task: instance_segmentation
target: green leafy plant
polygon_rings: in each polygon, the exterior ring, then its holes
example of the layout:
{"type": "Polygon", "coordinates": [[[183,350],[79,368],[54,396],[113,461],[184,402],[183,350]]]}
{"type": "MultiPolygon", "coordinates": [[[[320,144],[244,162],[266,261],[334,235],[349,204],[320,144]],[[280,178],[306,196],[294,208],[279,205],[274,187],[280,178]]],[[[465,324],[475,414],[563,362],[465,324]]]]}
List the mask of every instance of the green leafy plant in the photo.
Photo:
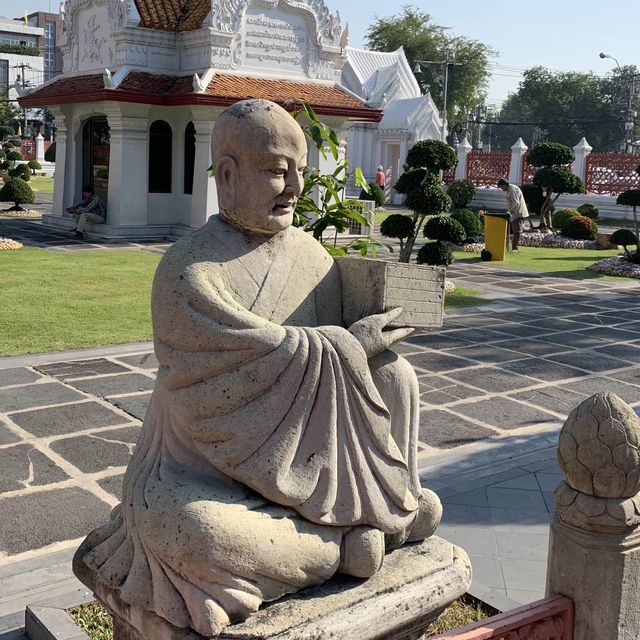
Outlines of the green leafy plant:
{"type": "Polygon", "coordinates": [[[359,199],[362,200],[369,200],[374,201],[377,208],[383,205],[385,201],[385,194],[383,189],[376,183],[368,183],[368,189],[363,189],[360,194],[359,199]]]}
{"type": "Polygon", "coordinates": [[[634,233],[629,229],[623,229],[625,228],[617,230],[611,234],[610,241],[612,245],[622,246],[628,260],[636,263],[640,262],[640,256],[638,253],[638,239],[634,233]],[[632,254],[627,248],[632,245],[636,247],[636,251],[632,254]]]}
{"type": "Polygon", "coordinates": [[[12,170],[11,168],[8,172],[10,177],[17,177],[21,178],[26,181],[29,181],[31,177],[31,171],[26,163],[16,165],[12,170]]]}
{"type": "Polygon", "coordinates": [[[464,228],[460,222],[449,216],[440,215],[429,218],[425,223],[423,232],[425,237],[432,240],[447,242],[455,244],[462,244],[466,239],[466,234],[464,228]]]}
{"type": "Polygon", "coordinates": [[[578,216],[572,216],[567,219],[561,228],[562,234],[567,237],[578,240],[596,240],[598,229],[596,223],[592,220],[584,216],[576,215],[578,216]]]}
{"type": "Polygon", "coordinates": [[[590,203],[584,203],[577,208],[577,210],[580,214],[593,220],[597,220],[599,215],[599,211],[598,207],[590,203]]]}
{"type": "Polygon", "coordinates": [[[520,187],[523,194],[529,213],[531,213],[539,215],[545,200],[545,197],[542,188],[532,183],[525,183],[520,187]]]}
{"type": "Polygon", "coordinates": [[[395,190],[406,195],[405,202],[406,206],[413,211],[414,232],[407,239],[399,258],[400,262],[409,263],[416,239],[427,216],[438,215],[449,211],[452,205],[451,199],[441,186],[437,171],[450,169],[456,165],[457,159],[455,151],[443,142],[435,140],[425,140],[417,143],[410,149],[406,159],[405,171],[395,184],[395,190]]]}
{"type": "Polygon", "coordinates": [[[468,240],[472,238],[478,237],[483,235],[482,217],[477,213],[466,209],[461,209],[450,214],[450,218],[451,218],[461,224],[468,240]]]}
{"type": "Polygon", "coordinates": [[[446,266],[452,263],[454,259],[452,250],[449,246],[438,241],[434,242],[428,242],[423,245],[418,252],[416,259],[418,264],[437,265],[442,265],[446,266]]]}
{"type": "Polygon", "coordinates": [[[551,216],[554,205],[558,198],[564,193],[584,193],[584,186],[581,179],[576,176],[563,166],[575,160],[575,154],[570,147],[557,143],[542,143],[537,145],[528,153],[528,161],[532,166],[541,167],[536,173],[532,182],[543,190],[544,200],[540,210],[540,228],[553,227],[551,216]]]}
{"type": "Polygon", "coordinates": [[[464,179],[466,180],[455,180],[447,187],[447,193],[451,199],[454,207],[460,209],[466,207],[474,198],[477,190],[475,184],[470,180],[464,179]]]}
{"type": "Polygon", "coordinates": [[[0,53],[14,54],[28,56],[39,56],[40,54],[39,49],[36,47],[26,45],[22,45],[0,44],[0,53]]]}
{"type": "Polygon", "coordinates": [[[42,168],[41,164],[36,160],[30,160],[27,164],[28,168],[32,170],[32,173],[34,176],[37,170],[41,170],[42,168]]]}
{"type": "Polygon", "coordinates": [[[15,206],[7,210],[10,211],[21,211],[25,210],[19,205],[24,204],[33,203],[35,198],[32,190],[26,181],[25,181],[20,178],[11,178],[0,190],[0,201],[5,202],[13,202],[15,206]]]}
{"type": "Polygon", "coordinates": [[[577,210],[569,208],[565,208],[552,213],[552,224],[555,229],[562,229],[564,224],[570,217],[574,217],[580,215],[580,214],[577,210]]]}
{"type": "Polygon", "coordinates": [[[20,161],[22,160],[22,156],[19,152],[12,149],[7,151],[6,152],[5,157],[8,162],[15,163],[16,161],[20,161]]]}
{"type": "Polygon", "coordinates": [[[414,222],[411,217],[400,214],[392,214],[383,220],[380,226],[380,231],[381,235],[391,238],[397,238],[400,243],[400,247],[401,253],[404,248],[405,240],[414,233],[414,222]]]}
{"type": "Polygon", "coordinates": [[[56,142],[54,141],[45,151],[44,158],[46,162],[54,163],[55,162],[56,154],[56,142]]]}

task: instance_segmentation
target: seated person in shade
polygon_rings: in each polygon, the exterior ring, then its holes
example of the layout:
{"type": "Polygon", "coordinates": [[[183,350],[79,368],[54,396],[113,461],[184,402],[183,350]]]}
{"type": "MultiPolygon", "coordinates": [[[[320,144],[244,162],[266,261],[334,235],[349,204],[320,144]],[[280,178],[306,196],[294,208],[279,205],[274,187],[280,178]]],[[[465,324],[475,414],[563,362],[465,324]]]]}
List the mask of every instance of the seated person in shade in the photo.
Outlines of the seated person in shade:
{"type": "Polygon", "coordinates": [[[77,236],[82,236],[87,222],[98,224],[104,224],[106,219],[106,209],[104,203],[100,197],[96,195],[93,188],[89,184],[82,187],[82,193],[83,199],[73,207],[68,208],[65,210],[76,218],[76,224],[75,231],[77,236]]]}

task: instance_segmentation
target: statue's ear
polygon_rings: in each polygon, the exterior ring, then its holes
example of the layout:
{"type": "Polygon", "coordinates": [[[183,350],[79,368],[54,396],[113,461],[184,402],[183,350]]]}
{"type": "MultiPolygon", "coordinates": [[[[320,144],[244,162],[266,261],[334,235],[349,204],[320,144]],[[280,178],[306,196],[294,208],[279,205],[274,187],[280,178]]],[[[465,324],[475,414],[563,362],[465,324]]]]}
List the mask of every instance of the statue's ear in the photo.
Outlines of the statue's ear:
{"type": "Polygon", "coordinates": [[[235,196],[237,187],[238,169],[238,165],[234,157],[228,156],[224,156],[217,160],[214,166],[215,176],[218,195],[218,202],[220,211],[233,211],[235,206],[235,196]]]}

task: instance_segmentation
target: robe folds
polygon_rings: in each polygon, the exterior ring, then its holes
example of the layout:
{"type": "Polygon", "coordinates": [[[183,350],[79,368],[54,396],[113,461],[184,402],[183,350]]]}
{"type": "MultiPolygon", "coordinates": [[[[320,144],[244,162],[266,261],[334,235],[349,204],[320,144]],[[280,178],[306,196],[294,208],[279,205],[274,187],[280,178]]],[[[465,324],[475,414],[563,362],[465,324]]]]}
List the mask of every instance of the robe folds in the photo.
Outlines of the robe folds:
{"type": "MultiPolygon", "coordinates": [[[[377,378],[361,345],[342,325],[340,280],[335,263],[314,239],[292,227],[269,239],[246,235],[215,216],[202,229],[176,243],[163,258],[154,279],[152,306],[155,350],[160,366],[140,440],[125,476],[122,505],[115,508],[110,522],[88,536],[82,563],[94,573],[98,596],[112,589],[120,602],[152,612],[175,627],[192,628],[207,637],[219,632],[227,623],[255,611],[261,603],[327,579],[338,569],[342,536],[352,527],[364,525],[392,534],[410,527],[415,517],[420,489],[410,448],[414,447],[418,406],[394,408],[381,397],[384,376],[377,378]]],[[[393,397],[404,394],[400,384],[393,397]]]]}

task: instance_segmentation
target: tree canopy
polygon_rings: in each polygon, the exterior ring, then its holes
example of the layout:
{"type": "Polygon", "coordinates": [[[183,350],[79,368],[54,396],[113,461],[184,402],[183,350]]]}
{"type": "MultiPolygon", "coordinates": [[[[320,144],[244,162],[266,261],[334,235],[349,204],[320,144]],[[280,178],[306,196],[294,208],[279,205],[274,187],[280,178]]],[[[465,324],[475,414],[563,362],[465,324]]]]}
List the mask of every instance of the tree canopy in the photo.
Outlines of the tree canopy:
{"type": "MultiPolygon", "coordinates": [[[[492,141],[494,148],[507,150],[520,136],[529,147],[545,140],[552,140],[572,147],[584,136],[596,151],[617,151],[624,137],[624,124],[628,103],[630,75],[639,73],[635,66],[623,67],[603,78],[591,73],[557,72],[538,66],[525,71],[517,91],[509,96],[496,116],[497,126],[492,126],[492,141]]],[[[638,137],[638,129],[634,140],[638,137]]]]}
{"type": "MultiPolygon", "coordinates": [[[[456,65],[449,68],[449,78],[447,108],[447,116],[449,123],[458,118],[466,121],[469,111],[484,100],[489,74],[489,61],[495,54],[491,48],[479,41],[459,36],[454,37],[447,35],[446,28],[433,22],[429,14],[415,7],[407,5],[403,7],[400,13],[392,16],[383,17],[375,16],[365,35],[365,41],[370,48],[377,51],[393,51],[402,46],[409,62],[413,70],[417,61],[438,61],[444,59],[446,51],[454,52],[456,65]]],[[[421,65],[422,72],[416,74],[417,79],[424,92],[429,91],[439,108],[443,108],[443,65],[439,64],[421,65]]]]}

